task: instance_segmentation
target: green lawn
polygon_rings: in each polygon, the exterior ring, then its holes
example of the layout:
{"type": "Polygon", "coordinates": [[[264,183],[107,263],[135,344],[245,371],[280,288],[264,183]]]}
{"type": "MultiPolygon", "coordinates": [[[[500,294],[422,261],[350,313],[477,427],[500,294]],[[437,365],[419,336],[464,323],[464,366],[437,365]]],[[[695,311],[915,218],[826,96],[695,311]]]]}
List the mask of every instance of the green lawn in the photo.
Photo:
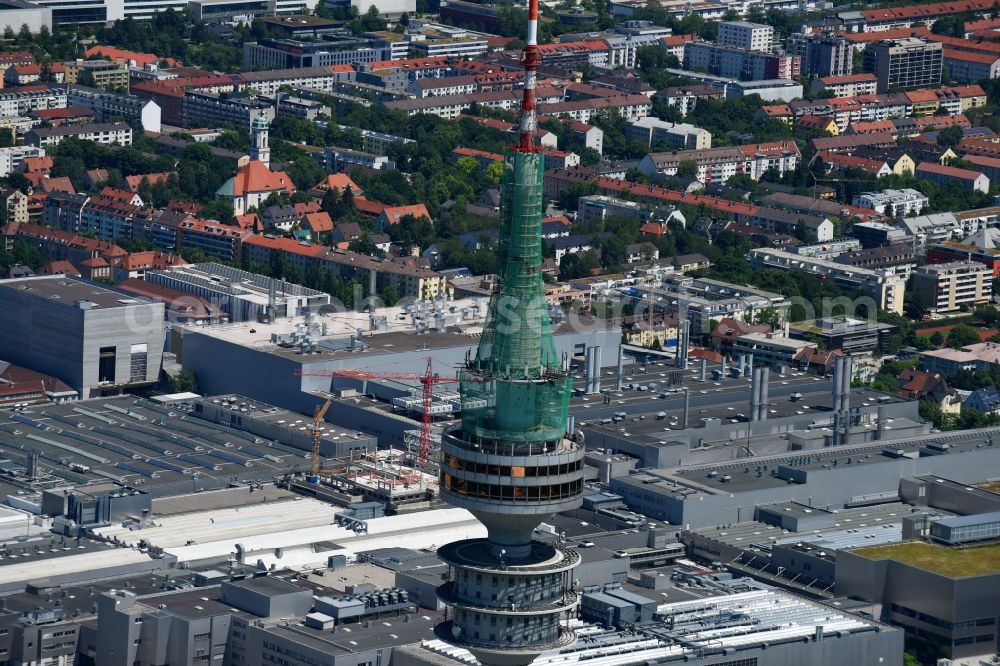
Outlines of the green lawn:
{"type": "Polygon", "coordinates": [[[1000,571],[1000,544],[962,549],[942,547],[921,542],[912,542],[882,546],[854,549],[854,553],[873,560],[892,559],[949,577],[956,578],[992,573],[1000,571]]]}

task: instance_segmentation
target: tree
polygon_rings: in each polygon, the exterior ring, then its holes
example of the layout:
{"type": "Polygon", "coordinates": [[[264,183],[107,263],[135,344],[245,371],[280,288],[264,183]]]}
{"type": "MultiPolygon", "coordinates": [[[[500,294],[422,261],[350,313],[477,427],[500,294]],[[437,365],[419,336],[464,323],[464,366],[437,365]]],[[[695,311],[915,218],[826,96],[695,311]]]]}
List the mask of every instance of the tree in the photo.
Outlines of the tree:
{"type": "Polygon", "coordinates": [[[684,178],[690,180],[697,180],[699,170],[698,163],[694,160],[681,160],[678,164],[676,175],[679,178],[684,178]]]}
{"type": "Polygon", "coordinates": [[[198,393],[199,389],[196,374],[190,370],[182,370],[177,376],[168,376],[168,385],[171,392],[176,393],[185,393],[187,392],[198,393]]]}
{"type": "Polygon", "coordinates": [[[957,349],[962,347],[980,342],[979,335],[975,329],[965,324],[959,324],[952,328],[948,335],[948,346],[957,349]]]}
{"type": "Polygon", "coordinates": [[[504,170],[504,166],[502,162],[491,162],[486,169],[486,175],[490,182],[494,184],[499,184],[502,178],[504,170]]]}
{"type": "Polygon", "coordinates": [[[937,143],[942,146],[955,147],[961,142],[964,137],[964,131],[959,125],[953,125],[938,132],[937,143]]]}
{"type": "Polygon", "coordinates": [[[380,296],[381,299],[386,306],[393,306],[398,300],[398,295],[394,285],[389,284],[381,291],[380,296]]]}

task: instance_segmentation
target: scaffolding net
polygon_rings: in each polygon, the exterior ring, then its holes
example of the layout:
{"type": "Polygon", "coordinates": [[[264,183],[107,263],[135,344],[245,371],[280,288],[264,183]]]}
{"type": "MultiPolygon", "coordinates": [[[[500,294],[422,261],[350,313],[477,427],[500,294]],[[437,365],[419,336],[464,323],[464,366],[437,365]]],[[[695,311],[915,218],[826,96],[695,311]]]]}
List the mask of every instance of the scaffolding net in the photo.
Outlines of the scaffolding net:
{"type": "Polygon", "coordinates": [[[556,352],[543,284],[541,231],[543,207],[544,154],[507,152],[501,189],[502,220],[498,248],[497,285],[492,296],[476,356],[462,375],[463,429],[469,435],[496,440],[534,442],[558,440],[565,434],[571,380],[556,352]]]}

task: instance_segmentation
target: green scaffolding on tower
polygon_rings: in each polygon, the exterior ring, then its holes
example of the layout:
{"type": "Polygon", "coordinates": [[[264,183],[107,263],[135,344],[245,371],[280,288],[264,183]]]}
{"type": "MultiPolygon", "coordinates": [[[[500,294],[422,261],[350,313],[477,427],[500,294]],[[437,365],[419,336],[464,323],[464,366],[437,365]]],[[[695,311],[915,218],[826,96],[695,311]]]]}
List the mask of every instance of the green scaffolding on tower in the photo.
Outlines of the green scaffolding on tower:
{"type": "Polygon", "coordinates": [[[507,152],[501,189],[502,220],[498,245],[497,284],[492,296],[476,356],[462,373],[463,431],[476,437],[507,442],[547,442],[560,440],[565,435],[571,379],[555,349],[543,284],[541,233],[543,210],[544,155],[539,152],[507,152]]]}

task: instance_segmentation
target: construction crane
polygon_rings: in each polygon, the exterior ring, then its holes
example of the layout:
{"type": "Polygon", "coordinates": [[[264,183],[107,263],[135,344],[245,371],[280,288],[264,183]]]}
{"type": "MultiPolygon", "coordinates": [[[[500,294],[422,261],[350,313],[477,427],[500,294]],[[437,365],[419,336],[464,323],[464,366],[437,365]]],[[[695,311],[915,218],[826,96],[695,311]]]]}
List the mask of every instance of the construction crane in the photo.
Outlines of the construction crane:
{"type": "Polygon", "coordinates": [[[313,418],[312,438],[311,447],[311,464],[310,473],[307,477],[307,482],[311,484],[317,484],[319,478],[321,427],[325,415],[332,403],[334,397],[330,396],[323,404],[316,407],[313,418]]]}
{"type": "Polygon", "coordinates": [[[427,357],[427,366],[424,374],[402,373],[383,373],[366,370],[346,370],[324,371],[296,370],[295,374],[299,376],[318,376],[351,378],[363,380],[382,380],[419,381],[422,386],[422,410],[420,444],[418,456],[418,466],[425,467],[429,461],[431,425],[432,421],[433,387],[436,383],[457,383],[460,379],[456,376],[438,376],[433,373],[432,357],[427,357]]]}

